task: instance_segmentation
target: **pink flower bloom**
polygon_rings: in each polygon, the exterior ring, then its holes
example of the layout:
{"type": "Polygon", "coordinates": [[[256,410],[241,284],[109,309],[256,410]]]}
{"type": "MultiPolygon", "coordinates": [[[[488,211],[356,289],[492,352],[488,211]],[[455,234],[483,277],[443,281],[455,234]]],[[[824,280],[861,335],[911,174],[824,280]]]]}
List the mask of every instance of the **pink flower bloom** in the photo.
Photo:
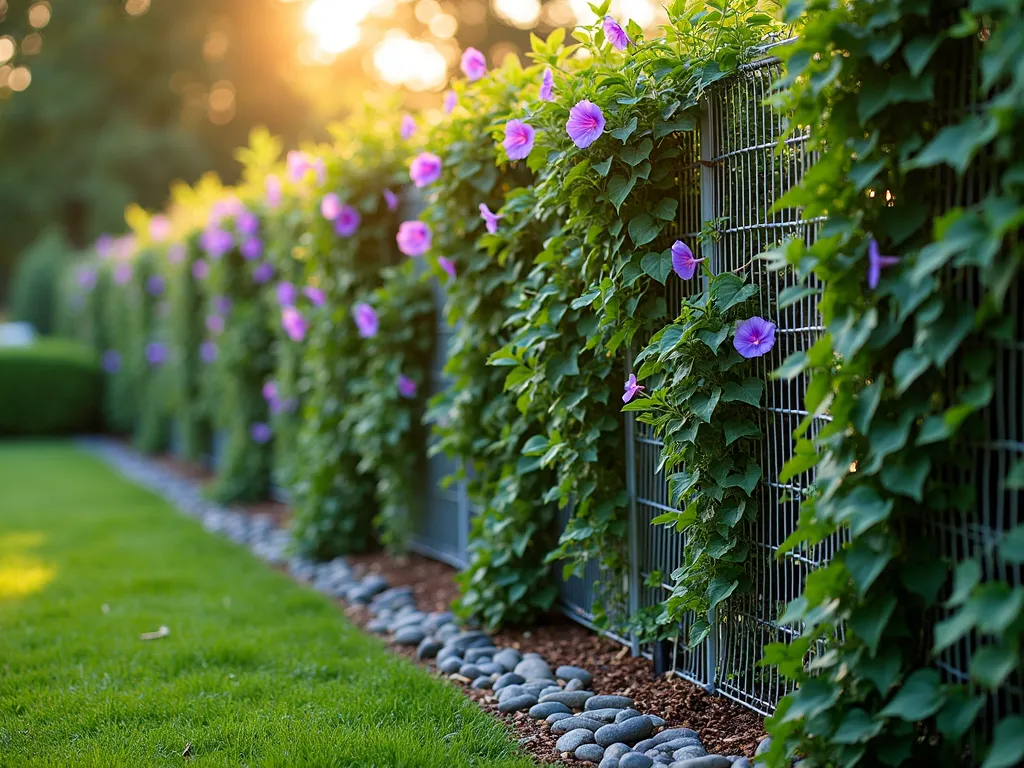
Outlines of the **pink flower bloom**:
{"type": "Polygon", "coordinates": [[[248,237],[243,243],[240,249],[241,254],[244,259],[251,261],[259,259],[263,253],[263,244],[259,237],[248,237]]]}
{"type": "Polygon", "coordinates": [[[449,275],[452,280],[455,280],[457,276],[456,269],[454,261],[443,256],[438,256],[438,265],[449,275]]]}
{"type": "Polygon", "coordinates": [[[481,79],[486,73],[487,69],[486,60],[484,54],[475,48],[469,46],[464,52],[461,58],[460,66],[462,71],[470,82],[481,79]]]}
{"type": "Polygon", "coordinates": [[[626,49],[632,41],[620,25],[610,16],[605,16],[602,23],[606,38],[614,48],[621,51],[626,49]]]}
{"type": "Polygon", "coordinates": [[[175,265],[183,263],[187,253],[185,244],[178,242],[180,243],[175,243],[170,246],[167,254],[168,262],[175,265]]]}
{"type": "Polygon", "coordinates": [[[203,281],[209,276],[209,264],[205,260],[199,259],[192,263],[192,274],[194,279],[198,281],[203,281]]]}
{"type": "Polygon", "coordinates": [[[693,276],[697,268],[698,264],[704,261],[704,259],[695,259],[692,252],[688,246],[678,239],[671,247],[672,261],[673,269],[679,277],[685,280],[690,280],[693,276]]]}
{"type": "Polygon", "coordinates": [[[402,116],[400,128],[400,135],[403,140],[408,140],[417,132],[417,125],[415,120],[410,114],[406,113],[402,116]]]}
{"type": "Polygon", "coordinates": [[[750,358],[762,356],[772,349],[775,341],[775,335],[776,325],[759,317],[755,316],[743,322],[737,330],[734,340],[734,348],[745,358],[750,358]]]}
{"type": "Polygon", "coordinates": [[[645,387],[638,384],[635,374],[630,374],[625,384],[622,399],[623,403],[628,403],[635,397],[637,393],[645,390],[645,387]]]}
{"type": "Polygon", "coordinates": [[[487,231],[491,234],[495,234],[498,230],[498,222],[504,216],[501,214],[493,214],[485,203],[481,203],[479,207],[482,219],[484,219],[487,231]]]}
{"type": "Polygon", "coordinates": [[[343,237],[350,237],[354,235],[359,228],[361,221],[361,217],[357,209],[350,205],[346,204],[341,206],[335,225],[335,230],[337,234],[343,237]]]}
{"type": "Polygon", "coordinates": [[[122,262],[115,267],[114,274],[114,280],[117,285],[126,285],[131,280],[132,274],[132,269],[131,264],[122,262]]]}
{"type": "Polygon", "coordinates": [[[225,324],[224,317],[218,314],[208,315],[205,322],[207,330],[212,334],[216,336],[222,334],[224,330],[225,324]]]}
{"type": "Polygon", "coordinates": [[[271,428],[268,424],[261,422],[255,422],[250,427],[250,435],[253,441],[258,444],[265,444],[269,442],[272,437],[272,432],[271,428]]]}
{"type": "Polygon", "coordinates": [[[317,182],[321,186],[324,182],[326,175],[326,166],[325,161],[321,158],[314,158],[310,164],[310,168],[314,171],[317,182]]]}
{"type": "Polygon", "coordinates": [[[401,222],[396,238],[399,249],[404,255],[411,257],[420,257],[430,249],[432,242],[432,233],[427,224],[416,220],[401,222]]]}
{"type": "Polygon", "coordinates": [[[389,189],[385,189],[383,192],[383,196],[388,210],[392,212],[398,211],[399,203],[399,199],[397,195],[389,189]]]}
{"type": "Polygon", "coordinates": [[[268,282],[273,278],[274,272],[274,268],[272,264],[268,262],[260,262],[254,269],[252,275],[253,282],[256,284],[264,284],[268,282]]]}
{"type": "Polygon", "coordinates": [[[428,152],[424,152],[413,159],[410,168],[410,177],[417,188],[422,188],[436,181],[441,176],[442,163],[441,159],[435,154],[428,152]]]}
{"type": "Polygon", "coordinates": [[[278,394],[278,389],[276,383],[272,380],[268,380],[264,385],[262,389],[262,396],[267,402],[271,402],[277,398],[278,394]]]}
{"type": "Polygon", "coordinates": [[[147,362],[154,367],[158,366],[165,362],[167,357],[167,352],[166,348],[162,343],[156,342],[152,342],[146,346],[145,355],[147,362]]]}
{"type": "Polygon", "coordinates": [[[548,67],[543,74],[539,91],[539,98],[543,101],[553,101],[553,73],[550,67],[548,67]]]}
{"type": "Polygon", "coordinates": [[[280,206],[283,195],[282,183],[276,175],[271,174],[266,177],[264,182],[265,196],[266,203],[270,209],[275,210],[280,206]]]}
{"type": "Polygon", "coordinates": [[[172,228],[171,222],[167,216],[163,215],[157,215],[151,219],[149,226],[149,233],[152,240],[156,242],[162,242],[170,236],[172,228]]]}
{"type": "Polygon", "coordinates": [[[869,242],[868,251],[868,287],[872,290],[876,289],[879,283],[882,269],[899,264],[901,257],[881,255],[877,241],[873,239],[869,242]]]}
{"type": "Polygon", "coordinates": [[[259,219],[255,214],[247,210],[243,210],[236,216],[236,227],[239,233],[246,235],[253,236],[257,234],[259,230],[259,219]]]}
{"type": "Polygon", "coordinates": [[[414,398],[417,394],[418,386],[414,380],[400,373],[397,380],[397,386],[399,393],[403,398],[410,399],[414,398]]]}
{"type": "Polygon", "coordinates": [[[282,327],[292,341],[299,342],[304,340],[307,329],[307,324],[305,319],[301,313],[293,306],[285,306],[282,311],[282,327]]]}
{"type": "Polygon", "coordinates": [[[359,335],[363,338],[371,338],[375,336],[379,329],[379,319],[375,310],[370,305],[360,302],[353,306],[352,313],[358,329],[359,335]]]}
{"type": "Polygon", "coordinates": [[[535,137],[535,130],[531,125],[517,119],[507,121],[503,145],[511,161],[525,159],[533,149],[535,137]]]}
{"type": "Polygon", "coordinates": [[[200,344],[199,353],[201,361],[205,364],[211,364],[216,361],[218,354],[218,348],[215,342],[208,340],[200,344]]]}
{"type": "Polygon", "coordinates": [[[446,114],[450,114],[458,104],[458,94],[453,90],[447,90],[444,95],[443,107],[446,114]]]}
{"type": "Polygon", "coordinates": [[[298,293],[296,287],[290,282],[283,281],[277,284],[276,295],[278,304],[283,307],[293,306],[298,297],[298,293]]]}
{"type": "Polygon", "coordinates": [[[335,193],[328,193],[322,198],[320,208],[322,216],[326,219],[332,221],[336,219],[340,215],[341,203],[339,196],[335,193]]]}
{"type": "Polygon", "coordinates": [[[205,230],[201,238],[201,246],[206,254],[213,259],[220,259],[234,248],[234,238],[232,234],[225,230],[216,227],[205,230]]]}
{"type": "Polygon", "coordinates": [[[602,135],[605,125],[605,119],[600,108],[588,100],[581,100],[570,111],[570,115],[566,125],[567,133],[577,147],[582,149],[590,146],[602,135]]]}
{"type": "Polygon", "coordinates": [[[165,282],[162,276],[158,275],[152,275],[147,282],[147,290],[149,294],[155,297],[162,296],[165,290],[165,282]]]}
{"type": "Polygon", "coordinates": [[[293,150],[287,154],[286,162],[289,179],[294,183],[302,181],[305,176],[306,172],[312,168],[309,157],[304,152],[293,150]]]}
{"type": "Polygon", "coordinates": [[[314,306],[319,307],[323,306],[325,304],[326,298],[324,291],[319,288],[312,286],[306,286],[303,290],[304,295],[309,299],[314,306]]]}
{"type": "Polygon", "coordinates": [[[108,258],[113,254],[115,241],[113,237],[107,234],[104,234],[97,238],[94,248],[98,256],[102,259],[108,258]]]}

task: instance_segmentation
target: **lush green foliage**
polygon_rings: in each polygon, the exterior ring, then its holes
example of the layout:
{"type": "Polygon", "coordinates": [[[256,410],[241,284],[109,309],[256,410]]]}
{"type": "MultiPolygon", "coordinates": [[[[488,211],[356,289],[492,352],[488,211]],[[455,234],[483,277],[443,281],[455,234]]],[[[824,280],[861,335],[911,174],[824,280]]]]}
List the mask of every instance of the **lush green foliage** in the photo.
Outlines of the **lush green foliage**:
{"type": "Polygon", "coordinates": [[[0,436],[51,435],[91,432],[100,426],[103,380],[95,353],[85,345],[65,340],[43,339],[24,347],[0,347],[0,436]]]}
{"type": "Polygon", "coordinates": [[[131,280],[127,288],[129,295],[129,315],[121,320],[127,325],[130,349],[144,351],[139,359],[133,386],[139,399],[137,418],[134,428],[134,443],[142,452],[158,453],[166,450],[169,440],[169,418],[167,387],[169,382],[166,370],[168,360],[148,359],[152,350],[167,347],[160,316],[167,317],[170,308],[166,299],[166,281],[161,272],[161,265],[166,259],[165,253],[154,248],[147,248],[139,251],[134,260],[131,280]]]}
{"type": "MultiPolygon", "coordinates": [[[[788,67],[779,108],[792,113],[792,133],[810,129],[811,144],[821,154],[801,185],[778,204],[803,206],[805,217],[829,216],[814,244],[794,243],[784,254],[790,264],[823,282],[820,305],[827,332],[813,348],[788,359],[779,376],[811,375],[805,406],[811,414],[798,432],[797,452],[784,476],[815,467],[815,489],[802,503],[800,523],[784,549],[796,554],[830,536],[849,539],[833,559],[808,576],[803,596],[790,605],[785,620],[803,626],[803,634],[789,646],[774,647],[766,658],[801,686],[781,703],[769,727],[775,737],[770,764],[788,765],[789,754],[806,755],[809,765],[954,765],[963,757],[966,737],[984,705],[987,692],[1020,675],[1023,588],[1012,574],[1024,557],[1024,528],[960,551],[943,551],[937,531],[945,520],[960,528],[990,502],[981,484],[963,485],[964,469],[972,470],[977,442],[997,439],[1004,426],[986,410],[993,398],[1020,398],[995,376],[996,358],[1021,343],[1021,317],[1006,300],[1020,285],[1024,155],[1018,138],[1024,128],[1024,72],[1019,65],[1024,29],[1020,2],[884,0],[871,3],[794,2],[786,13],[803,24],[800,40],[785,51],[788,67]],[[945,681],[935,666],[941,654],[973,637],[982,642],[970,655],[970,686],[945,681]],[[884,264],[876,289],[869,281],[872,242],[901,261],[884,264]],[[806,430],[816,416],[827,413],[831,420],[812,435],[806,430]],[[946,199],[947,209],[935,216],[937,199],[946,199]],[[807,665],[807,654],[825,648],[807,665]]],[[[1024,761],[1023,719],[1015,714],[996,724],[989,745],[967,748],[970,764],[1004,768],[1024,761]]],[[[992,477],[1005,504],[1022,486],[1020,460],[1008,476],[992,477]]]]}
{"type": "Polygon", "coordinates": [[[40,334],[49,334],[53,332],[58,306],[56,293],[59,285],[59,278],[65,265],[69,260],[69,245],[59,230],[51,229],[42,233],[24,252],[18,262],[11,281],[9,302],[11,319],[31,323],[40,334]]]}
{"type": "Polygon", "coordinates": [[[100,462],[69,447],[19,444],[0,448],[0,626],[0,653],[10,668],[0,678],[0,732],[3,736],[3,763],[21,766],[179,766],[187,743],[196,765],[405,766],[409,768],[526,768],[534,763],[519,751],[503,726],[456,689],[387,650],[346,621],[332,600],[297,585],[227,541],[206,534],[195,522],[178,516],[163,501],[121,479],[100,462]],[[155,642],[139,642],[139,634],[167,625],[171,634],[155,642]],[[40,637],[62,639],[40,648],[40,637]]]}

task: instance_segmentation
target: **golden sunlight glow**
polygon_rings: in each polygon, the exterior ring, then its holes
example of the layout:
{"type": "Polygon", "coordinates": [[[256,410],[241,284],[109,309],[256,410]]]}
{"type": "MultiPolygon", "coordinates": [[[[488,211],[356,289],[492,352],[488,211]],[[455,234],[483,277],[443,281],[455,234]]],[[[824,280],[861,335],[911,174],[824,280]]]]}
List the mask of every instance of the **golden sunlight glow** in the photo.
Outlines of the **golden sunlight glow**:
{"type": "Polygon", "coordinates": [[[314,38],[319,49],[328,54],[337,55],[353,47],[359,42],[361,35],[359,23],[383,4],[382,0],[313,0],[306,10],[304,17],[304,25],[314,38]]]}
{"type": "Polygon", "coordinates": [[[42,36],[38,33],[31,33],[24,38],[21,44],[21,49],[24,54],[29,55],[34,55],[40,52],[42,45],[42,36]]]}
{"type": "Polygon", "coordinates": [[[148,11],[150,6],[150,0],[127,0],[125,7],[126,12],[130,15],[135,16],[142,15],[148,11]]]}
{"type": "Polygon", "coordinates": [[[28,14],[29,22],[31,26],[37,29],[41,29],[49,23],[51,16],[51,11],[50,4],[44,1],[35,4],[30,7],[28,14]]]}
{"type": "Polygon", "coordinates": [[[6,63],[8,61],[14,56],[16,50],[14,41],[10,36],[0,37],[0,64],[6,63]]]}
{"type": "Polygon", "coordinates": [[[20,597],[40,590],[53,580],[56,571],[46,565],[37,557],[25,551],[37,547],[43,540],[42,534],[25,532],[8,534],[0,538],[0,580],[0,600],[20,597]]]}
{"type": "Polygon", "coordinates": [[[532,28],[537,22],[541,14],[541,4],[539,0],[493,0],[494,10],[500,18],[513,26],[523,29],[532,28]]]}
{"type": "Polygon", "coordinates": [[[29,69],[25,67],[18,67],[11,71],[8,81],[8,86],[12,91],[21,92],[28,88],[31,82],[31,73],[29,69]]]}
{"type": "Polygon", "coordinates": [[[404,85],[414,91],[437,90],[446,83],[448,66],[444,56],[430,43],[411,39],[401,30],[391,30],[373,50],[372,58],[373,66],[379,75],[385,82],[395,85],[404,85]]]}

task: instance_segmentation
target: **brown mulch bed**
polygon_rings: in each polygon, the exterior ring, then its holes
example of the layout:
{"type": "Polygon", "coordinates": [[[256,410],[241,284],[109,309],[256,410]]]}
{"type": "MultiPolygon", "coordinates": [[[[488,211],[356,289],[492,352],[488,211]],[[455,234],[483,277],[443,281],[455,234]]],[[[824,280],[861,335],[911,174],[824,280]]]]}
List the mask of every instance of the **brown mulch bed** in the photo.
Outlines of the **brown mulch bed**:
{"type": "MultiPolygon", "coordinates": [[[[668,727],[689,727],[697,731],[710,754],[751,756],[764,733],[763,718],[729,699],[709,694],[682,678],[653,675],[652,663],[643,657],[633,658],[624,647],[558,614],[552,614],[540,625],[524,630],[505,629],[495,636],[495,644],[539,653],[553,666],[569,664],[586,668],[594,675],[593,690],[598,693],[618,693],[632,697],[640,711],[657,714],[666,719],[668,727]]],[[[391,586],[411,586],[419,609],[427,611],[447,610],[459,594],[454,579],[457,571],[448,565],[414,554],[399,558],[380,552],[345,557],[358,575],[377,573],[383,575],[391,586]]],[[[497,701],[491,692],[463,688],[464,692],[488,711],[511,726],[523,746],[543,764],[558,762],[554,736],[545,721],[536,721],[523,712],[511,714],[497,713],[497,701]]],[[[164,457],[155,460],[162,466],[199,482],[207,481],[213,476],[208,470],[164,457]]],[[[270,514],[277,525],[286,525],[291,511],[277,501],[239,507],[253,514],[270,514]]],[[[347,616],[363,627],[372,617],[364,607],[350,606],[339,600],[347,616]]],[[[415,649],[390,645],[392,651],[414,660],[415,649]]],[[[570,765],[585,765],[574,760],[570,765]]]]}

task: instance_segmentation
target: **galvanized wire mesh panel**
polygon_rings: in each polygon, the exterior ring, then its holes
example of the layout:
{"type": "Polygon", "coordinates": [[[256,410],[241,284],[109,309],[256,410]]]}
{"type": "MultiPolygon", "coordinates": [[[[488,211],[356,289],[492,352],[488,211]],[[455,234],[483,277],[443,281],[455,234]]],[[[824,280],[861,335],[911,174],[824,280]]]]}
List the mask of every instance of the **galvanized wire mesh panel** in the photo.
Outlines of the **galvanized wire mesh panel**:
{"type": "MultiPolygon", "coordinates": [[[[468,563],[467,551],[469,528],[468,502],[465,483],[460,481],[445,487],[443,480],[457,470],[454,460],[440,453],[429,457],[426,463],[425,487],[411,545],[415,551],[459,568],[465,567],[468,563]]],[[[444,315],[445,298],[441,289],[435,285],[435,305],[437,309],[436,339],[431,369],[430,394],[434,395],[444,390],[446,385],[443,369],[447,361],[452,332],[444,315]]]]}

